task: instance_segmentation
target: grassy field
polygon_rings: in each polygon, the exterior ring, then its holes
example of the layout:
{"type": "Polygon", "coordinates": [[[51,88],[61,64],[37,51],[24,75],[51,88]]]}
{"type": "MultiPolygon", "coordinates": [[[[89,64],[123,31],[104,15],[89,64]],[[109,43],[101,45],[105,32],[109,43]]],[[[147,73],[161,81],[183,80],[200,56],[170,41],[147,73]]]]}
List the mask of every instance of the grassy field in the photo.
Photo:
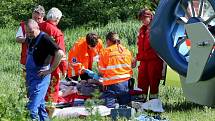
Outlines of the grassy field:
{"type": "MultiPolygon", "coordinates": [[[[0,71],[0,87],[1,91],[0,96],[0,121],[23,121],[28,120],[27,117],[28,117],[27,112],[25,109],[25,103],[26,103],[24,83],[21,77],[21,68],[19,64],[20,50],[20,45],[15,42],[15,28],[2,28],[0,31],[0,71]]],[[[165,112],[160,115],[165,118],[171,121],[215,121],[215,112],[214,108],[199,105],[186,101],[183,95],[179,80],[178,75],[168,68],[166,86],[160,85],[160,97],[164,105],[165,112]]],[[[68,51],[76,39],[80,36],[85,36],[87,32],[93,31],[98,33],[103,39],[105,34],[109,31],[114,31],[119,32],[124,44],[135,54],[137,50],[135,44],[137,32],[138,26],[139,28],[139,23],[135,21],[132,21],[124,23],[119,22],[115,23],[111,23],[104,27],[94,28],[87,28],[69,29],[65,31],[65,39],[67,51],[68,51]]],[[[64,119],[66,121],[70,120],[79,121],[88,119],[64,119]]],[[[99,120],[111,120],[108,118],[103,118],[99,120]]],[[[137,73],[136,68],[135,70],[134,77],[136,77],[137,73]]],[[[57,121],[60,120],[64,120],[62,119],[53,119],[57,121]]],[[[150,112],[147,114],[152,115],[150,112]]]]}
{"type": "Polygon", "coordinates": [[[176,87],[180,88],[181,86],[180,81],[179,74],[174,71],[168,66],[167,65],[166,79],[166,84],[167,86],[176,87]]]}

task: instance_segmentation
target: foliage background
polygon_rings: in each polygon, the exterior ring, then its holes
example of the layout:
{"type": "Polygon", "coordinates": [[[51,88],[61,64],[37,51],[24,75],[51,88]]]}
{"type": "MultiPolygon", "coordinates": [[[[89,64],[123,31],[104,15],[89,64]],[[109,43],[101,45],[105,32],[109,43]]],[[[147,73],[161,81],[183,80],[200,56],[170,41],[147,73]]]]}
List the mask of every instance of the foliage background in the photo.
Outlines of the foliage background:
{"type": "MultiPolygon", "coordinates": [[[[66,47],[68,51],[78,37],[85,36],[87,32],[97,32],[104,39],[105,34],[109,31],[115,31],[119,33],[124,45],[126,46],[135,54],[137,50],[135,43],[136,43],[136,39],[137,31],[140,25],[140,23],[134,20],[138,11],[142,8],[146,6],[154,11],[155,5],[151,2],[155,0],[1,0],[0,3],[0,51],[0,87],[1,91],[0,96],[0,121],[28,121],[29,119],[28,113],[25,107],[27,101],[25,97],[26,94],[24,81],[21,75],[21,67],[19,63],[20,51],[20,46],[15,41],[15,35],[16,31],[13,27],[18,27],[19,21],[31,18],[31,9],[36,5],[40,4],[44,6],[47,12],[52,7],[57,7],[63,12],[64,16],[59,27],[64,29],[66,47]]],[[[160,85],[160,97],[164,105],[165,112],[160,115],[172,121],[214,121],[215,117],[215,112],[214,108],[198,105],[187,101],[183,96],[182,89],[179,87],[160,85]]],[[[65,119],[65,121],[71,120],[72,121],[80,121],[91,119],[87,117],[83,119],[65,119]]],[[[170,84],[175,86],[176,80],[171,80],[170,84]]],[[[137,72],[134,68],[134,77],[137,78],[137,72]]],[[[52,119],[55,121],[64,121],[64,119],[52,119]]],[[[102,120],[111,120],[109,119],[103,118],[102,120]]],[[[152,115],[150,112],[143,112],[152,115]]],[[[176,79],[176,76],[171,78],[176,79]]]]}
{"type": "Polygon", "coordinates": [[[61,21],[59,26],[64,29],[64,28],[69,27],[76,27],[82,25],[89,27],[96,26],[100,25],[99,26],[108,24],[108,22],[118,21],[118,20],[122,21],[126,21],[131,19],[135,19],[138,12],[141,8],[147,7],[151,9],[155,9],[155,4],[154,6],[153,0],[1,0],[0,3],[1,4],[0,9],[0,27],[16,26],[18,25],[20,20],[25,20],[29,18],[31,18],[31,11],[33,7],[39,4],[44,6],[46,11],[46,12],[52,7],[56,7],[60,9],[64,15],[61,21]]]}

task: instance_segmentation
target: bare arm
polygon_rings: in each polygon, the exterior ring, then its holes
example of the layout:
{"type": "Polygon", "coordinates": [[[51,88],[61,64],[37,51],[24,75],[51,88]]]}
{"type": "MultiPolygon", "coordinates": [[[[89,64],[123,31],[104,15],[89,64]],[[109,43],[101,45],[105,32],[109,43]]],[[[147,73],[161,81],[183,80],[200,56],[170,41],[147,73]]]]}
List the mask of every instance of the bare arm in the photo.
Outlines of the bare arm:
{"type": "Polygon", "coordinates": [[[16,37],[16,42],[19,43],[25,43],[25,40],[26,38],[19,36],[20,37],[16,37]]]}
{"type": "Polygon", "coordinates": [[[26,39],[21,26],[20,26],[17,31],[16,36],[16,42],[19,43],[24,43],[25,42],[25,38],[26,39]]]}
{"type": "Polygon", "coordinates": [[[38,75],[40,76],[44,76],[50,74],[57,68],[60,63],[62,58],[63,58],[64,54],[65,53],[61,50],[59,50],[55,52],[54,60],[49,70],[44,71],[40,71],[38,75]]]}
{"type": "Polygon", "coordinates": [[[61,61],[61,60],[64,56],[64,52],[61,50],[59,50],[55,52],[54,60],[52,64],[52,65],[49,70],[51,71],[49,72],[52,72],[57,68],[61,61]]]}

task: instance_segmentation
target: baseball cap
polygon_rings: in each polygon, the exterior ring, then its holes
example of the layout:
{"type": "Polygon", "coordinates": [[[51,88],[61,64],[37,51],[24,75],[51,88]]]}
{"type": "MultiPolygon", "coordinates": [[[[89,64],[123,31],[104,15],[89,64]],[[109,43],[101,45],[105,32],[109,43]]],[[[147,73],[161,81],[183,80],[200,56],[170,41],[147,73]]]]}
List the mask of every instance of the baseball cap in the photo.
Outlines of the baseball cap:
{"type": "Polygon", "coordinates": [[[45,10],[43,6],[39,5],[37,7],[36,5],[33,9],[33,12],[36,12],[44,16],[45,16],[45,10]]]}

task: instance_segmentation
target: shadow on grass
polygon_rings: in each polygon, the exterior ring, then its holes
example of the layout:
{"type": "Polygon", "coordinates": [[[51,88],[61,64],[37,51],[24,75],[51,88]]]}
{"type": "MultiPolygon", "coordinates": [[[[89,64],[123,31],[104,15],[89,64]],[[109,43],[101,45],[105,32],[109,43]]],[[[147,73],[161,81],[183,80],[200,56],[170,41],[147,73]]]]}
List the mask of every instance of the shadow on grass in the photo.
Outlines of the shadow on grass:
{"type": "Polygon", "coordinates": [[[170,112],[183,111],[188,111],[194,109],[204,109],[204,106],[202,105],[197,104],[190,102],[185,101],[183,102],[177,102],[170,104],[171,103],[166,103],[163,105],[165,109],[166,112],[170,112]]]}

